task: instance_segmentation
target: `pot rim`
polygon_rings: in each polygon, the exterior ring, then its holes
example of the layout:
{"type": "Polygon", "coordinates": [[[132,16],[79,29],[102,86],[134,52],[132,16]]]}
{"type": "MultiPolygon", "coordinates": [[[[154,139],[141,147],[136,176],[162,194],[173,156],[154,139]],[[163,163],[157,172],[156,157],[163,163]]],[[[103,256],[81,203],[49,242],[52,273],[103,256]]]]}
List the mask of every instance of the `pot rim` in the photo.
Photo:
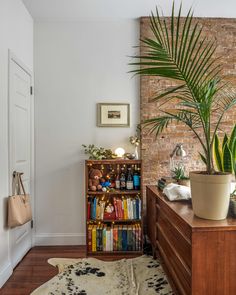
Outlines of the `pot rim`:
{"type": "Polygon", "coordinates": [[[190,174],[194,174],[204,176],[212,176],[210,177],[214,176],[212,177],[217,176],[215,177],[220,176],[224,176],[233,175],[232,173],[226,172],[217,172],[214,174],[209,174],[205,171],[190,171],[189,174],[190,177],[190,174]]]}
{"type": "Polygon", "coordinates": [[[199,171],[189,172],[190,180],[191,185],[194,181],[196,183],[215,184],[213,185],[219,184],[217,185],[225,184],[229,184],[231,183],[232,175],[231,173],[215,174],[212,175],[204,173],[201,171],[199,171]]]}

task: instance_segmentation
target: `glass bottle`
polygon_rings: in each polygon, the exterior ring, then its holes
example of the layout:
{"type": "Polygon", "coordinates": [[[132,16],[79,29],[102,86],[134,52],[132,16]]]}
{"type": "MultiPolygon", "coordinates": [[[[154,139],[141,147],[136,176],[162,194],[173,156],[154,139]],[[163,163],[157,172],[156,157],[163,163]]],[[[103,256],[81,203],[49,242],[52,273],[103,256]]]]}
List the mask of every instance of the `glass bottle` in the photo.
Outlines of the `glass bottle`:
{"type": "Polygon", "coordinates": [[[128,170],[126,185],[126,189],[129,190],[133,190],[134,188],[133,181],[133,177],[131,169],[131,167],[129,167],[128,170]]]}
{"type": "Polygon", "coordinates": [[[117,166],[117,172],[115,182],[115,187],[116,189],[120,189],[120,168],[118,164],[117,166]]]}
{"type": "Polygon", "coordinates": [[[126,177],[125,172],[123,167],[121,168],[120,181],[120,188],[121,190],[125,190],[126,188],[126,177]]]}
{"type": "Polygon", "coordinates": [[[140,173],[136,165],[135,164],[135,169],[134,173],[133,180],[134,189],[136,190],[140,190],[140,173]]]}

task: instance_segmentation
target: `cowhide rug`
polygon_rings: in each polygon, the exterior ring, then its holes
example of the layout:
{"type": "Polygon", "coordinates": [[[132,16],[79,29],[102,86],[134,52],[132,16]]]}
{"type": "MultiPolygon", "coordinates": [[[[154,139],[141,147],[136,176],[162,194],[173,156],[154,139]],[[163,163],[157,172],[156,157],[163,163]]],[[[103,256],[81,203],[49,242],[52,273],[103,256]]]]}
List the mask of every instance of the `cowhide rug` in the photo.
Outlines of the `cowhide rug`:
{"type": "Polygon", "coordinates": [[[156,294],[163,295],[169,295],[173,293],[161,266],[159,262],[155,260],[150,256],[144,256],[146,255],[131,259],[123,259],[118,261],[106,262],[94,258],[80,259],[67,259],[53,258],[48,261],[52,266],[57,266],[60,273],[30,294],[32,295],[103,295],[107,294],[112,295],[152,295],[156,294]]]}

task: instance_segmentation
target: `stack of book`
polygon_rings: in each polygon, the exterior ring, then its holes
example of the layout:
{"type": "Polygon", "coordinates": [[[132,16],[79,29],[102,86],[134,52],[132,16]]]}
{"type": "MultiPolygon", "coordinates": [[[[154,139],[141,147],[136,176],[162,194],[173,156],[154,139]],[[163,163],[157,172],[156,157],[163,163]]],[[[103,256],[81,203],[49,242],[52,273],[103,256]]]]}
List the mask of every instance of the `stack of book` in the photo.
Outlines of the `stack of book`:
{"type": "Polygon", "coordinates": [[[141,242],[141,228],[140,224],[136,224],[132,225],[113,225],[109,226],[105,225],[89,225],[88,230],[88,252],[107,251],[111,252],[114,251],[141,251],[142,247],[141,242]]]}
{"type": "MultiPolygon", "coordinates": [[[[114,197],[113,200],[114,214],[114,219],[119,220],[140,220],[141,218],[141,201],[140,197],[133,198],[129,197],[124,197],[120,198],[114,197]]],[[[99,197],[90,197],[88,201],[88,219],[97,220],[104,220],[104,214],[106,207],[106,201],[102,200],[99,200],[99,197]]]]}
{"type": "Polygon", "coordinates": [[[106,202],[102,200],[98,200],[100,199],[96,197],[90,197],[88,203],[88,219],[92,219],[94,220],[99,219],[97,220],[102,220],[104,219],[104,215],[105,207],[106,202]]]}
{"type": "Polygon", "coordinates": [[[171,177],[163,177],[159,179],[157,183],[158,188],[161,190],[162,190],[166,187],[165,186],[171,183],[176,183],[176,180],[171,177]]]}
{"type": "Polygon", "coordinates": [[[115,211],[115,213],[116,219],[121,220],[140,220],[141,218],[141,200],[139,197],[135,198],[115,198],[114,196],[113,200],[115,211]]]}

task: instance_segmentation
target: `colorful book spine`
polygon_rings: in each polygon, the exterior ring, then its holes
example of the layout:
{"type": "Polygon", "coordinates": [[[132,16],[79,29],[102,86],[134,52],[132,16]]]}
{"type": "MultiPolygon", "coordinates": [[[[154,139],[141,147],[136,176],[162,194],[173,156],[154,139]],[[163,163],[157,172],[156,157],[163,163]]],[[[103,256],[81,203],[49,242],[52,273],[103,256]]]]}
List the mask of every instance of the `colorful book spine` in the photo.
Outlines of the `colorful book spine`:
{"type": "Polygon", "coordinates": [[[113,251],[113,225],[110,230],[110,251],[113,251]]]}
{"type": "Polygon", "coordinates": [[[104,218],[105,204],[104,200],[103,202],[102,200],[100,203],[100,219],[103,220],[104,218]]]}
{"type": "Polygon", "coordinates": [[[106,226],[103,227],[102,235],[103,247],[103,251],[105,251],[106,247],[106,226]]]}
{"type": "Polygon", "coordinates": [[[117,200],[114,196],[113,201],[115,211],[115,215],[118,220],[118,211],[117,200]]]}
{"type": "Polygon", "coordinates": [[[136,215],[137,219],[140,219],[139,208],[140,204],[140,200],[138,197],[136,200],[136,206],[135,211],[136,209],[136,215]]]}
{"type": "Polygon", "coordinates": [[[92,251],[95,252],[96,252],[96,226],[93,226],[92,231],[92,251]]]}
{"type": "Polygon", "coordinates": [[[95,221],[96,217],[96,212],[97,208],[96,210],[97,204],[97,198],[95,197],[93,201],[93,218],[95,221]]]}
{"type": "Polygon", "coordinates": [[[91,252],[92,250],[92,225],[89,225],[88,228],[88,251],[91,252]]]}
{"type": "Polygon", "coordinates": [[[94,218],[100,220],[101,217],[100,216],[101,210],[100,205],[101,204],[97,203],[96,210],[96,218],[94,218]]]}
{"type": "Polygon", "coordinates": [[[127,251],[127,227],[125,226],[123,226],[122,231],[122,251],[127,251]]]}
{"type": "Polygon", "coordinates": [[[124,219],[127,220],[128,218],[127,202],[127,199],[124,199],[123,201],[124,215],[124,219]]]}
{"type": "Polygon", "coordinates": [[[141,199],[139,199],[139,219],[141,219],[142,215],[142,208],[141,203],[141,199]]]}
{"type": "Polygon", "coordinates": [[[118,229],[118,240],[117,251],[122,251],[122,226],[119,226],[118,229]]]}
{"type": "Polygon", "coordinates": [[[96,227],[96,250],[99,251],[100,251],[100,246],[99,242],[100,236],[99,227],[100,226],[96,227]]]}
{"type": "Polygon", "coordinates": [[[110,251],[111,247],[110,242],[111,244],[111,229],[109,228],[107,228],[106,233],[106,251],[110,251]]]}
{"type": "Polygon", "coordinates": [[[132,219],[137,219],[136,212],[136,201],[134,198],[132,201],[132,219]]]}
{"type": "Polygon", "coordinates": [[[113,251],[117,251],[118,247],[118,226],[114,226],[113,231],[113,251]]]}
{"type": "Polygon", "coordinates": [[[132,234],[133,228],[132,226],[128,226],[127,235],[127,251],[132,251],[132,236],[133,232],[132,234]]]}

